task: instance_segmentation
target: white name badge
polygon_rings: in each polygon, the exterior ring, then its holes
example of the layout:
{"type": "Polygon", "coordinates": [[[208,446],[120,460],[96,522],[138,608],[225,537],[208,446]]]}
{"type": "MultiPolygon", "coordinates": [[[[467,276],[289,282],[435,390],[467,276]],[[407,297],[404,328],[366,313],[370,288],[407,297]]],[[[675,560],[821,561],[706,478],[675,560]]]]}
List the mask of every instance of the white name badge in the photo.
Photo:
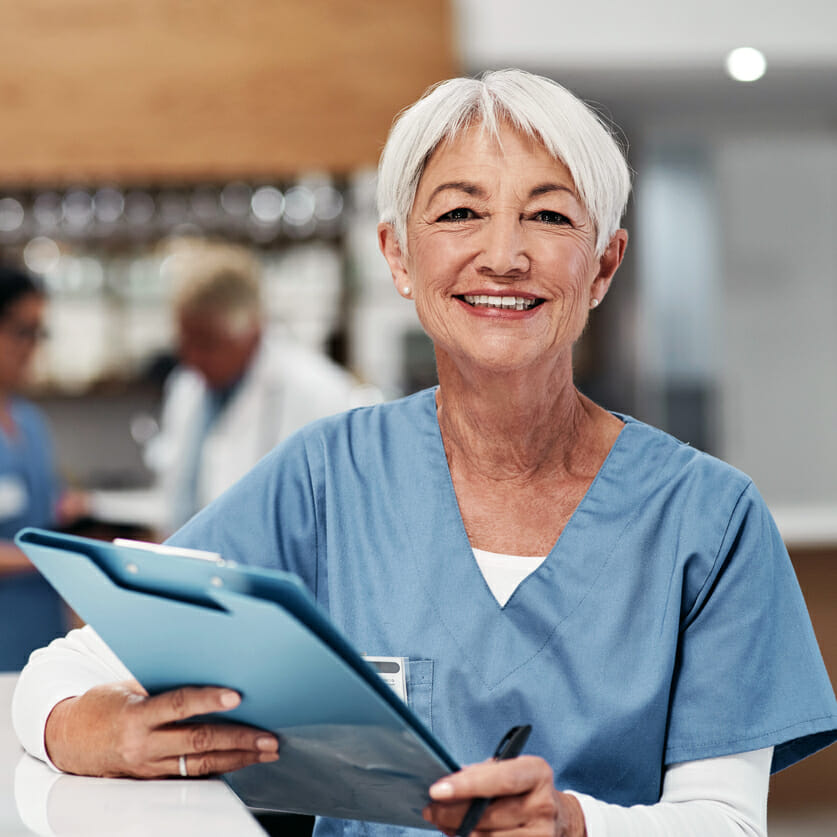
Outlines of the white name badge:
{"type": "Polygon", "coordinates": [[[406,672],[407,657],[379,657],[364,655],[364,659],[376,670],[381,677],[406,704],[407,701],[406,672]]]}
{"type": "Polygon", "coordinates": [[[28,503],[28,490],[23,480],[14,475],[8,475],[0,477],[0,520],[10,519],[19,516],[26,510],[28,503]]]}

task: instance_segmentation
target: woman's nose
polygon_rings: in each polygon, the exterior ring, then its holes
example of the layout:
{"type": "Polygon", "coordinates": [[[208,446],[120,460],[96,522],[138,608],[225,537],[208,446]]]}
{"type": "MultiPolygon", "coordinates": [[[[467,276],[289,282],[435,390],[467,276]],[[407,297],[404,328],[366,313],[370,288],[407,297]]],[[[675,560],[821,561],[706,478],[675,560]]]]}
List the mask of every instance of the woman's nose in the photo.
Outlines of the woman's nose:
{"type": "Polygon", "coordinates": [[[529,260],[523,228],[518,217],[502,215],[493,217],[483,226],[479,252],[476,259],[476,266],[480,271],[502,277],[506,276],[514,278],[527,271],[529,267],[529,260]]]}

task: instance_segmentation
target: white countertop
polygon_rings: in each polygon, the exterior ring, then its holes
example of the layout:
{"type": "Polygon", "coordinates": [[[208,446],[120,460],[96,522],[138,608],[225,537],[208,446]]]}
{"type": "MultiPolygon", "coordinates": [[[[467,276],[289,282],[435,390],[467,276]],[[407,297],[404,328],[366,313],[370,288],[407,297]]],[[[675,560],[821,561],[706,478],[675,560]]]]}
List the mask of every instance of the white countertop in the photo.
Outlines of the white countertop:
{"type": "Polygon", "coordinates": [[[221,780],[180,780],[146,781],[122,779],[100,779],[57,774],[41,762],[25,754],[18,743],[11,726],[10,706],[16,675],[0,674],[0,836],[21,837],[32,834],[59,837],[128,837],[135,835],[159,837],[265,837],[262,828],[221,780]]]}
{"type": "Polygon", "coordinates": [[[830,547],[837,546],[837,504],[824,504],[818,505],[811,504],[798,506],[784,505],[771,506],[771,511],[784,541],[790,550],[795,547],[830,547]]]}

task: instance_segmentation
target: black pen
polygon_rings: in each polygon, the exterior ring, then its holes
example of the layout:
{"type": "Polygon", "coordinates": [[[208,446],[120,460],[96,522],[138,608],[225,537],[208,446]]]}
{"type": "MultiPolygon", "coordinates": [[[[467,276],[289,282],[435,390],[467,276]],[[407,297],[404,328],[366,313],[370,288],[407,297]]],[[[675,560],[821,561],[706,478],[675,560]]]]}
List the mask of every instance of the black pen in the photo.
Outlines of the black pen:
{"type": "MultiPolygon", "coordinates": [[[[532,729],[531,725],[527,724],[513,727],[507,732],[498,745],[492,757],[496,761],[506,760],[517,757],[521,752],[527,741],[532,729]]],[[[457,837],[467,837],[476,826],[488,807],[492,802],[494,798],[485,798],[479,797],[474,799],[469,807],[463,820],[456,832],[457,837]]]]}

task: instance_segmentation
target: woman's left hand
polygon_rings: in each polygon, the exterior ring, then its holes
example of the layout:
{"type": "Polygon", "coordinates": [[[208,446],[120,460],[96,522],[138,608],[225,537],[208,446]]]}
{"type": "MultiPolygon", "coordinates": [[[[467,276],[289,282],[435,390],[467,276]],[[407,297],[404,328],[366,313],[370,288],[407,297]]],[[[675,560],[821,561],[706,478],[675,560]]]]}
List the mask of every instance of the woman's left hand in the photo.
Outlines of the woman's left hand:
{"type": "Polygon", "coordinates": [[[435,783],[430,789],[431,803],[424,811],[424,817],[446,835],[454,835],[474,798],[485,797],[494,799],[474,830],[484,834],[520,830],[536,837],[586,837],[586,830],[582,810],[577,800],[572,796],[558,791],[554,788],[552,770],[546,761],[536,756],[523,756],[502,761],[491,760],[469,766],[435,783]]]}

